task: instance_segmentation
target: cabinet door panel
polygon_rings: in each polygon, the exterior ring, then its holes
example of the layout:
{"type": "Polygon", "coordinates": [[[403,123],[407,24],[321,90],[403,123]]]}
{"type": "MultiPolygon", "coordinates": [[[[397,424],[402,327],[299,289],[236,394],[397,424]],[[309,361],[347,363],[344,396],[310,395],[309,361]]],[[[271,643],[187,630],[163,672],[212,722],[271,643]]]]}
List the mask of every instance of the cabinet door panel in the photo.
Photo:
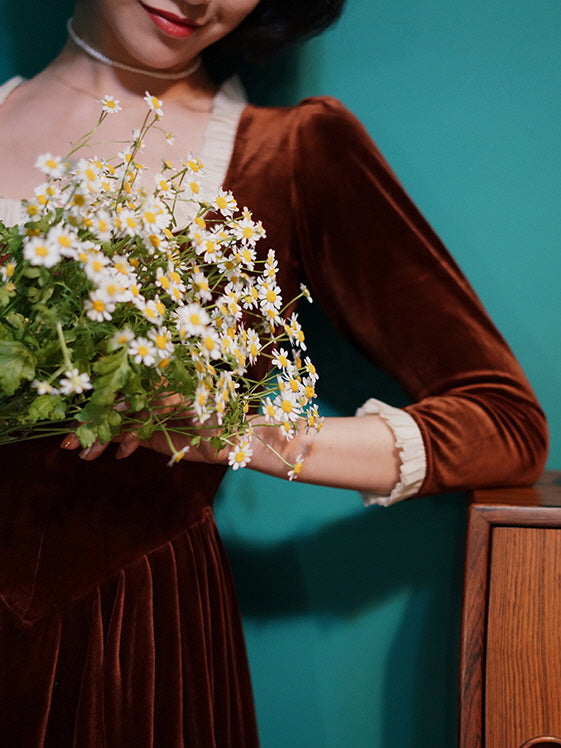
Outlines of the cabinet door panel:
{"type": "Polygon", "coordinates": [[[561,528],[505,527],[492,528],[485,672],[485,748],[518,748],[534,736],[561,736],[561,528]]]}

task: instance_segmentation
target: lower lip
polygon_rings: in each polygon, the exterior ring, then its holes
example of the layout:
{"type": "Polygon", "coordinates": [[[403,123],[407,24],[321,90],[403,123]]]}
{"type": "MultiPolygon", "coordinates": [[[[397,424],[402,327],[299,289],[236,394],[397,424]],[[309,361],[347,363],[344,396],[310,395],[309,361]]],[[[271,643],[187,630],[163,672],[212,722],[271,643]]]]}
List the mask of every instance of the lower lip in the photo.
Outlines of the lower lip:
{"type": "Polygon", "coordinates": [[[175,22],[147,10],[146,9],[147,14],[155,25],[162,31],[168,35],[177,38],[186,38],[192,35],[195,30],[195,26],[187,26],[183,24],[175,22]]]}

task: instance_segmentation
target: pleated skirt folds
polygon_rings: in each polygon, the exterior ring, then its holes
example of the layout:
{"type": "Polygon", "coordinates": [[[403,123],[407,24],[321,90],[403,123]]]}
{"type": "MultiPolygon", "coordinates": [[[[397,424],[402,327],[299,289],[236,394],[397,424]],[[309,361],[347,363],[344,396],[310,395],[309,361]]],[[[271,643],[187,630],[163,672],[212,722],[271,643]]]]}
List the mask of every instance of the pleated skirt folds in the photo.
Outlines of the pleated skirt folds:
{"type": "Polygon", "coordinates": [[[205,508],[200,518],[170,540],[138,558],[76,600],[38,620],[25,620],[4,603],[0,607],[0,744],[9,748],[148,748],[258,748],[258,738],[244,641],[231,573],[210,508],[205,508]]]}

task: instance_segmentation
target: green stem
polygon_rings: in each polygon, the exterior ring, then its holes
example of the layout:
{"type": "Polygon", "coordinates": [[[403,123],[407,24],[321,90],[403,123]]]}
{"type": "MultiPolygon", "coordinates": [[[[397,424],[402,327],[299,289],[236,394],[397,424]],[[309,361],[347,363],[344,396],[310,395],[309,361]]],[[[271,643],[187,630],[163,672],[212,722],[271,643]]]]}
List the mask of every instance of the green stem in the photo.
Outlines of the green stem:
{"type": "Polygon", "coordinates": [[[67,346],[64,337],[63,329],[59,320],[56,324],[57,333],[63,355],[65,365],[69,371],[72,369],[72,364],[67,346]]]}

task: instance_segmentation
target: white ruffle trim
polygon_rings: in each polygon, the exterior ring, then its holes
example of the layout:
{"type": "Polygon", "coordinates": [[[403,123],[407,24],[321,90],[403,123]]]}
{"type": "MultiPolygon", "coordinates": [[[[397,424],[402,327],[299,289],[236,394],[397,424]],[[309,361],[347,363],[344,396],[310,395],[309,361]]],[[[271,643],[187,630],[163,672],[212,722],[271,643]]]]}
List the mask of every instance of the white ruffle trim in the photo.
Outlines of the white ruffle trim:
{"type": "MultiPolygon", "coordinates": [[[[23,210],[19,201],[8,199],[3,199],[0,194],[0,220],[4,222],[7,226],[18,224],[23,220],[24,216],[23,210]]],[[[12,91],[19,85],[24,82],[24,78],[20,76],[15,76],[10,79],[0,86],[0,106],[4,103],[12,91]]]]}
{"type": "MultiPolygon", "coordinates": [[[[208,122],[202,147],[200,153],[194,154],[200,158],[204,168],[204,173],[201,179],[201,188],[200,199],[212,202],[224,182],[230,163],[233,151],[240,118],[247,104],[246,95],[238,78],[235,76],[226,80],[215,95],[212,112],[208,122]]],[[[198,206],[191,203],[186,202],[176,204],[176,217],[180,224],[186,224],[195,217],[198,206]]]]}
{"type": "Polygon", "coordinates": [[[24,78],[20,76],[14,76],[0,86],[0,105],[2,105],[5,101],[11,92],[24,81],[24,78]]]}
{"type": "Polygon", "coordinates": [[[426,473],[426,454],[423,440],[419,427],[411,415],[402,409],[396,408],[378,400],[371,398],[355,412],[359,416],[376,414],[382,417],[393,431],[401,460],[399,473],[400,477],[390,494],[386,496],[370,493],[361,494],[365,505],[377,504],[387,506],[417,494],[424,480],[426,473]]]}

